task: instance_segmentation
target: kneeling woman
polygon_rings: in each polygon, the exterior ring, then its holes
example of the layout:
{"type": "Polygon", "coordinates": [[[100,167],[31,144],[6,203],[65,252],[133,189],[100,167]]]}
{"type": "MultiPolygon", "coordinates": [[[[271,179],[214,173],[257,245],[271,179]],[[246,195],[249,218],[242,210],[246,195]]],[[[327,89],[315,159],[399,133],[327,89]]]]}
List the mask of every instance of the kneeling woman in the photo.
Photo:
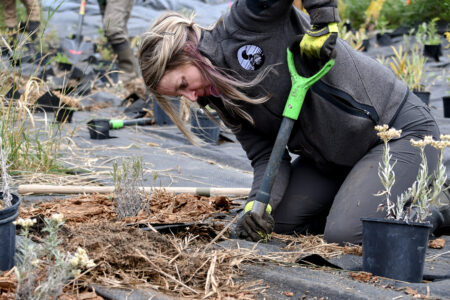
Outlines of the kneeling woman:
{"type": "MultiPolygon", "coordinates": [[[[273,211],[260,217],[250,213],[243,214],[238,222],[237,233],[242,238],[258,240],[260,231],[290,234],[323,233],[327,242],[361,243],[362,231],[361,217],[383,217],[384,213],[376,210],[383,198],[375,196],[382,188],[377,172],[383,146],[374,129],[376,124],[387,124],[403,132],[400,138],[390,142],[392,159],[397,161],[395,167],[396,181],[391,193],[393,199],[409,187],[415,179],[420,163],[420,152],[409,144],[410,138],[421,139],[428,135],[439,139],[439,129],[429,110],[390,70],[364,54],[354,50],[344,41],[329,38],[339,19],[335,0],[304,0],[303,5],[308,10],[309,16],[292,6],[292,1],[278,1],[236,0],[229,12],[210,29],[201,28],[188,18],[174,12],[168,12],[159,17],[143,37],[139,55],[142,74],[148,89],[185,135],[192,141],[192,137],[166,100],[164,96],[182,96],[200,105],[213,107],[227,126],[231,128],[251,161],[254,171],[254,178],[249,200],[253,199],[260,185],[282,118],[282,113],[291,88],[291,82],[285,53],[293,38],[303,35],[311,41],[312,48],[303,38],[300,48],[302,55],[296,55],[295,62],[300,76],[311,77],[328,58],[335,57],[336,62],[331,71],[312,87],[306,96],[300,116],[293,128],[272,192],[270,201],[273,211]],[[314,48],[315,38],[309,34],[312,24],[314,31],[323,33],[322,43],[314,48]]],[[[450,212],[434,210],[431,220],[435,229],[449,228],[450,212]]],[[[431,172],[437,166],[437,152],[428,146],[426,154],[431,172]]]]}

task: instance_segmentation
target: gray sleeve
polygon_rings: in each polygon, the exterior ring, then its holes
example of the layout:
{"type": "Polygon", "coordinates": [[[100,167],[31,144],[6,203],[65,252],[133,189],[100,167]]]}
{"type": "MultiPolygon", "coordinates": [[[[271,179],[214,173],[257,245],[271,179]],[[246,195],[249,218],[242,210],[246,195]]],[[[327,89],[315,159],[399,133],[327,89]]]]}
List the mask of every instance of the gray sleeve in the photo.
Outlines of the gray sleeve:
{"type": "Polygon", "coordinates": [[[234,2],[229,14],[225,18],[225,24],[228,31],[232,32],[240,30],[245,30],[253,33],[268,32],[280,25],[289,21],[289,15],[293,7],[292,4],[292,0],[238,0],[234,2]]]}
{"type": "MultiPolygon", "coordinates": [[[[245,151],[249,159],[250,159],[254,174],[252,187],[249,196],[249,200],[254,199],[262,181],[270,156],[273,146],[273,142],[263,137],[250,125],[242,125],[241,129],[235,133],[236,137],[245,151]]],[[[286,149],[283,156],[279,171],[275,179],[271,192],[270,203],[273,209],[275,209],[281,201],[283,197],[289,181],[290,175],[290,162],[291,158],[286,149]]]]}
{"type": "Polygon", "coordinates": [[[336,22],[337,24],[340,20],[339,14],[337,6],[338,4],[338,0],[303,0],[303,5],[306,10],[310,16],[312,26],[313,25],[326,24],[336,22]]]}

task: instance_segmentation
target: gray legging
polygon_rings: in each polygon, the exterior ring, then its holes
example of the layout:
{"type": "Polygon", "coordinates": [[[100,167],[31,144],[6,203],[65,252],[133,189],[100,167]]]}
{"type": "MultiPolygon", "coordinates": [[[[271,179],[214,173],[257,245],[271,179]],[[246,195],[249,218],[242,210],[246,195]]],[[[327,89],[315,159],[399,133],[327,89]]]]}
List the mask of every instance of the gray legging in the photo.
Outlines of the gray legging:
{"type": "MultiPolygon", "coordinates": [[[[298,158],[292,163],[290,181],[282,200],[273,214],[275,221],[275,232],[289,234],[295,232],[301,234],[307,233],[316,234],[324,233],[324,237],[327,242],[346,243],[360,243],[362,238],[362,228],[361,217],[384,217],[385,212],[377,211],[378,205],[385,199],[374,195],[383,188],[378,175],[378,165],[382,155],[383,143],[376,145],[349,170],[340,170],[331,176],[318,170],[311,162],[298,158]]],[[[391,192],[393,200],[409,187],[415,179],[419,168],[421,159],[419,150],[410,144],[410,139],[421,139],[425,136],[430,135],[435,139],[439,139],[439,129],[427,106],[411,92],[408,98],[390,127],[402,130],[401,138],[389,143],[393,161],[397,161],[394,168],[396,180],[391,192]]],[[[425,150],[430,170],[434,169],[437,164],[437,150],[428,146],[425,150]]]]}

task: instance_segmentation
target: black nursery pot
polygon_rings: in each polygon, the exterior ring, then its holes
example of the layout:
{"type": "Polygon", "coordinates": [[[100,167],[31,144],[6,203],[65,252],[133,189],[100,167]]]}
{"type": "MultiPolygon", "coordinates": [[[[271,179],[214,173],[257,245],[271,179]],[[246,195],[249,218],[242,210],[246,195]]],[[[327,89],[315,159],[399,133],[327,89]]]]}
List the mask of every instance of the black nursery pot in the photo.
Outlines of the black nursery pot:
{"type": "Polygon", "coordinates": [[[57,64],[59,70],[64,71],[70,71],[72,67],[72,64],[69,63],[59,62],[57,64]]]}
{"type": "MultiPolygon", "coordinates": [[[[13,223],[16,219],[19,213],[19,207],[21,200],[19,196],[12,194],[12,206],[0,210],[0,271],[10,270],[15,264],[14,256],[15,256],[16,245],[15,243],[16,237],[16,233],[15,226],[13,223]]],[[[0,193],[0,198],[3,199],[3,193],[0,193]]]]}
{"type": "Polygon", "coordinates": [[[367,52],[370,46],[370,41],[369,39],[365,39],[362,41],[362,45],[361,47],[363,52],[367,52]]]}
{"type": "Polygon", "coordinates": [[[445,118],[450,118],[450,96],[446,96],[442,97],[443,101],[443,105],[444,115],[445,118]]]}
{"type": "Polygon", "coordinates": [[[428,238],[432,225],[420,223],[407,223],[402,221],[382,219],[361,218],[363,226],[363,270],[377,276],[381,276],[398,280],[417,283],[422,281],[426,251],[428,242],[428,238]]]}
{"type": "Polygon", "coordinates": [[[427,105],[429,105],[430,101],[430,92],[424,91],[419,91],[413,90],[413,93],[417,96],[427,105]]]}
{"type": "Polygon", "coordinates": [[[425,43],[424,48],[424,55],[432,58],[436,61],[438,62],[439,60],[439,56],[443,55],[442,54],[441,48],[441,44],[433,45],[426,45],[425,43]]]}
{"type": "Polygon", "coordinates": [[[72,122],[72,118],[75,111],[75,109],[70,107],[60,107],[55,113],[55,119],[56,121],[61,123],[65,122],[70,123],[72,122]]]}
{"type": "Polygon", "coordinates": [[[388,46],[392,44],[392,40],[390,35],[386,33],[384,34],[377,33],[376,37],[378,45],[383,46],[388,46]]]}
{"type": "Polygon", "coordinates": [[[92,120],[87,123],[90,136],[91,139],[107,139],[112,138],[109,134],[110,126],[110,124],[109,120],[105,119],[96,119],[92,120]]]}
{"type": "MultiPolygon", "coordinates": [[[[158,104],[156,100],[153,101],[153,105],[154,119],[156,124],[160,126],[165,125],[172,125],[174,124],[172,120],[170,118],[164,111],[160,105],[158,104]]],[[[175,97],[173,98],[168,98],[168,100],[175,112],[178,112],[180,108],[180,103],[181,99],[179,97],[175,97]]]]}
{"type": "MultiPolygon", "coordinates": [[[[196,114],[191,117],[191,132],[193,133],[204,141],[213,144],[217,144],[219,139],[220,130],[219,126],[204,113],[203,110],[198,110],[196,114]]],[[[218,113],[213,112],[212,116],[216,118],[218,113]]]]}

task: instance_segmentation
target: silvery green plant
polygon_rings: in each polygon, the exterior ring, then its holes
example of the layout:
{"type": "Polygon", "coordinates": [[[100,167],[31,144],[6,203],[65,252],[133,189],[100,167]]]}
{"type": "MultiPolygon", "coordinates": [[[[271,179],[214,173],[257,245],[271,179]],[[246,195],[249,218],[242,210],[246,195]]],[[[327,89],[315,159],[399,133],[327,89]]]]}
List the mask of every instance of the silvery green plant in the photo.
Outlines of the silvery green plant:
{"type": "Polygon", "coordinates": [[[437,200],[439,195],[442,191],[447,178],[446,173],[446,169],[443,163],[443,159],[444,149],[450,145],[450,136],[446,135],[441,135],[441,141],[435,141],[431,136],[427,136],[422,140],[415,140],[411,139],[412,146],[419,148],[421,157],[421,162],[417,176],[411,187],[398,196],[395,202],[390,199],[392,186],[395,184],[395,174],[393,170],[396,162],[391,163],[392,156],[390,153],[389,141],[395,138],[399,138],[401,134],[401,130],[389,129],[388,125],[377,125],[374,129],[378,131],[377,135],[384,141],[382,160],[379,164],[378,175],[383,186],[384,190],[376,194],[378,196],[386,196],[386,202],[379,205],[379,209],[386,209],[386,218],[391,219],[402,220],[408,222],[412,221],[423,223],[430,212],[430,206],[437,204],[437,200]],[[429,170],[425,153],[425,146],[430,145],[439,151],[438,160],[438,165],[435,171],[432,175],[428,175],[429,170]],[[407,208],[408,202],[410,204],[407,208]]]}
{"type": "Polygon", "coordinates": [[[12,196],[10,191],[10,187],[9,185],[11,181],[11,177],[8,172],[8,165],[9,151],[5,146],[4,148],[3,140],[0,136],[0,158],[1,178],[2,180],[1,184],[2,200],[5,207],[10,207],[12,204],[12,196]]]}
{"type": "Polygon", "coordinates": [[[142,157],[129,157],[131,158],[121,160],[121,163],[114,161],[112,174],[114,181],[115,189],[114,196],[116,203],[116,211],[119,219],[132,216],[137,216],[140,211],[148,209],[150,196],[144,191],[144,169],[142,159],[142,157]]]}
{"type": "Polygon", "coordinates": [[[445,148],[450,146],[450,135],[440,135],[441,140],[439,141],[433,140],[432,136],[427,136],[422,140],[415,140],[411,139],[411,144],[415,147],[419,148],[421,155],[421,165],[416,180],[408,190],[407,192],[409,193],[412,200],[411,208],[416,212],[413,217],[413,221],[423,223],[430,214],[430,206],[435,205],[441,205],[438,202],[438,197],[443,190],[444,184],[447,181],[446,168],[443,163],[443,157],[445,148]],[[429,145],[431,146],[439,151],[438,158],[438,164],[436,169],[431,176],[428,175],[428,166],[425,154],[425,148],[429,145]]]}
{"type": "Polygon", "coordinates": [[[394,168],[396,161],[391,164],[392,155],[390,151],[389,141],[393,139],[401,137],[401,130],[397,130],[394,128],[390,128],[386,125],[379,125],[375,126],[375,130],[379,132],[377,134],[384,143],[382,155],[382,160],[379,164],[378,171],[378,175],[383,186],[384,190],[377,193],[376,196],[385,196],[385,202],[379,205],[378,209],[382,209],[386,208],[386,217],[389,219],[395,218],[396,214],[396,204],[390,199],[391,195],[391,190],[395,182],[395,175],[394,168]]]}
{"type": "Polygon", "coordinates": [[[22,237],[20,250],[17,256],[17,265],[15,269],[16,276],[18,283],[16,291],[16,299],[38,300],[51,299],[56,299],[63,293],[63,288],[71,278],[79,275],[83,269],[95,267],[95,263],[89,259],[85,250],[80,247],[74,255],[62,252],[57,248],[61,244],[61,240],[58,236],[58,231],[65,222],[63,214],[54,214],[49,218],[44,220],[45,226],[43,230],[48,234],[43,243],[39,244],[33,243],[30,238],[29,229],[36,221],[35,219],[25,219],[19,218],[15,223],[23,227],[20,234],[22,237]],[[44,276],[41,274],[44,268],[44,276]]]}

